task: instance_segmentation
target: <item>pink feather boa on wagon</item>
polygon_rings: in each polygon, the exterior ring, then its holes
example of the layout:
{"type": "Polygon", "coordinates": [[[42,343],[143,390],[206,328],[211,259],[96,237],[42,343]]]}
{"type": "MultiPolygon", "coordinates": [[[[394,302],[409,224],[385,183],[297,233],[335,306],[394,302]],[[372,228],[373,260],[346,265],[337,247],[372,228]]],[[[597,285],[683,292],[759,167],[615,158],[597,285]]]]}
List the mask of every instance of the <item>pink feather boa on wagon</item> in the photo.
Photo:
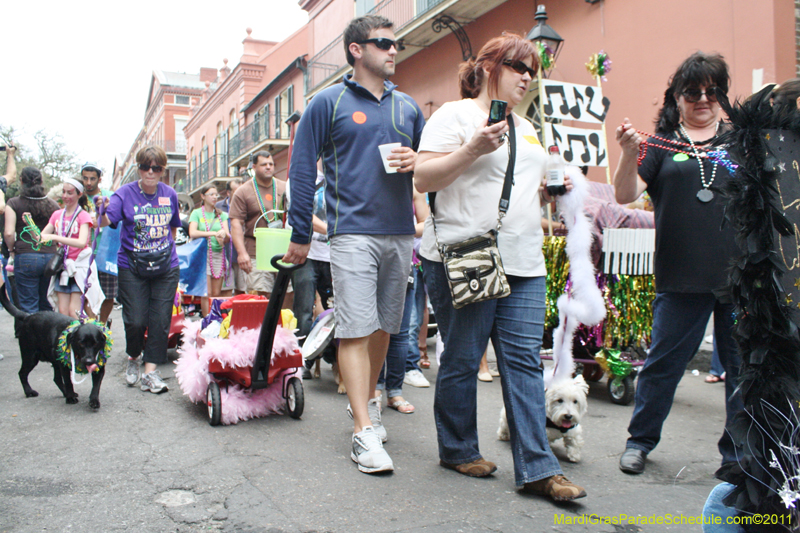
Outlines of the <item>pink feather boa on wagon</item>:
{"type": "MultiPolygon", "coordinates": [[[[183,332],[183,342],[178,350],[180,356],[176,363],[175,373],[183,393],[196,403],[205,403],[207,390],[211,377],[208,371],[209,360],[217,360],[225,366],[252,366],[258,340],[259,330],[255,329],[232,330],[228,339],[209,339],[200,350],[196,345],[196,340],[200,330],[201,321],[187,322],[183,332]]],[[[285,404],[281,388],[282,380],[276,380],[272,386],[258,390],[246,390],[236,385],[221,388],[221,422],[225,425],[235,424],[240,421],[284,412],[285,404]]],[[[298,348],[297,340],[293,333],[281,327],[277,327],[272,354],[290,352],[298,348]]],[[[299,368],[294,371],[293,376],[302,379],[302,374],[299,368]]]]}

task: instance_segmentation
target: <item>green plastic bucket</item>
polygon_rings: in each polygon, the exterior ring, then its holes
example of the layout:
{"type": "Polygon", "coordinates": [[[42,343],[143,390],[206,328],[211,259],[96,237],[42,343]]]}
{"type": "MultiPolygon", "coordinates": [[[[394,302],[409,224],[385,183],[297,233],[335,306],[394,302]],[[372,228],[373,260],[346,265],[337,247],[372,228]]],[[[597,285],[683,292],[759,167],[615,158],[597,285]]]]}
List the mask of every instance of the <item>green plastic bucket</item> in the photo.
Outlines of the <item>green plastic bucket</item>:
{"type": "Polygon", "coordinates": [[[287,251],[290,244],[291,230],[287,229],[269,228],[257,228],[253,231],[256,241],[256,269],[277,272],[270,262],[273,256],[278,255],[283,256],[287,251]]]}

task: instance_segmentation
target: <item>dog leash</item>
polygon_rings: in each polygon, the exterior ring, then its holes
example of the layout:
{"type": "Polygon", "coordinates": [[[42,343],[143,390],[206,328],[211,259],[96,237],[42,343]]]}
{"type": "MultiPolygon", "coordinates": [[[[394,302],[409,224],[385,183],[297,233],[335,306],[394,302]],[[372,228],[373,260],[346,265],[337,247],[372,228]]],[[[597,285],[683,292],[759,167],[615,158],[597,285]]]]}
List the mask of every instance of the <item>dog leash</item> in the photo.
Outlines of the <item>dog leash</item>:
{"type": "Polygon", "coordinates": [[[92,373],[88,371],[85,377],[79,381],[76,380],[76,374],[75,370],[76,366],[74,356],[74,351],[70,349],[70,359],[71,365],[70,374],[71,380],[74,385],[78,385],[83,383],[89,376],[92,373]]]}
{"type": "MultiPolygon", "coordinates": [[[[97,214],[96,223],[93,232],[93,240],[91,248],[92,254],[91,252],[85,283],[84,291],[82,291],[81,306],[78,314],[79,318],[85,319],[89,316],[85,313],[86,297],[86,293],[91,286],[90,280],[90,276],[92,264],[94,262],[96,249],[100,232],[100,223],[104,214],[105,206],[103,201],[101,201],[99,206],[97,206],[97,214]]],[[[101,199],[103,198],[102,193],[100,193],[101,199]]],[[[74,362],[73,364],[73,373],[74,371],[74,362]]],[[[75,383],[74,378],[72,383],[75,383]]]]}

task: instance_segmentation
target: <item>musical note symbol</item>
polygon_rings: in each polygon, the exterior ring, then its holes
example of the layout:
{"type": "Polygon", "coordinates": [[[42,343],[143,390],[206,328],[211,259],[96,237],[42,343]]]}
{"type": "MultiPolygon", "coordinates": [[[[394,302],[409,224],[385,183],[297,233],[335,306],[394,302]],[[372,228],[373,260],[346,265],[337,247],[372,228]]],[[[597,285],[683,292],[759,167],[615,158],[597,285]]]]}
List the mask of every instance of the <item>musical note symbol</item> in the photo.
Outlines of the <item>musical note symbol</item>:
{"type": "Polygon", "coordinates": [[[558,131],[555,125],[551,123],[551,129],[553,141],[553,144],[560,147],[561,143],[563,139],[562,137],[558,131]]]}
{"type": "Polygon", "coordinates": [[[563,116],[569,112],[569,107],[566,102],[566,97],[563,85],[562,86],[549,85],[545,87],[545,95],[547,99],[547,103],[545,104],[543,109],[546,116],[552,116],[554,110],[554,106],[552,102],[551,94],[557,94],[561,96],[562,102],[559,110],[563,116]]]}
{"type": "Polygon", "coordinates": [[[597,157],[595,165],[600,166],[601,162],[605,159],[607,155],[606,151],[601,152],[600,140],[600,136],[596,133],[592,133],[589,137],[589,141],[597,150],[597,157]]]}
{"type": "Polygon", "coordinates": [[[574,158],[574,152],[572,149],[572,142],[576,141],[582,143],[584,147],[584,152],[581,156],[581,161],[584,163],[588,163],[591,159],[591,155],[589,149],[588,142],[585,135],[568,134],[567,139],[568,148],[563,154],[565,161],[572,162],[574,158]]]}
{"type": "Polygon", "coordinates": [[[585,95],[589,98],[589,102],[586,108],[586,112],[600,122],[604,122],[604,120],[610,107],[610,101],[607,97],[603,97],[601,102],[603,106],[603,113],[599,114],[595,113],[591,108],[594,102],[595,91],[591,86],[587,86],[585,90],[585,95]]]}
{"type": "Polygon", "coordinates": [[[579,92],[577,87],[573,87],[574,95],[576,103],[569,111],[572,117],[579,121],[581,115],[581,106],[584,101],[583,95],[579,92]],[[580,100],[580,103],[577,101],[580,100]]]}

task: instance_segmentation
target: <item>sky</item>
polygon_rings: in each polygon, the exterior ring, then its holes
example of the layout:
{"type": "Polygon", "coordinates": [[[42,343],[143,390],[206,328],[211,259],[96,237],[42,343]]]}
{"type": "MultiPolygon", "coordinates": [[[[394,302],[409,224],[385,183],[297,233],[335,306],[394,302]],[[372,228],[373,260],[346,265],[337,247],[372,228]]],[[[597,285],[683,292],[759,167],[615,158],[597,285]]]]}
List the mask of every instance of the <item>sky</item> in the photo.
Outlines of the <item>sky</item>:
{"type": "Polygon", "coordinates": [[[128,152],[143,124],[152,70],[161,70],[198,74],[201,67],[221,68],[225,57],[231,69],[238,65],[247,28],[252,28],[252,38],[280,42],[305,24],[309,18],[295,0],[240,0],[180,2],[173,0],[138,0],[134,2],[30,0],[8,0],[0,11],[0,47],[3,57],[0,79],[0,125],[13,127],[21,133],[18,142],[33,148],[32,135],[40,130],[59,135],[80,162],[92,161],[104,168],[104,186],[109,186],[115,155],[128,152]]]}

